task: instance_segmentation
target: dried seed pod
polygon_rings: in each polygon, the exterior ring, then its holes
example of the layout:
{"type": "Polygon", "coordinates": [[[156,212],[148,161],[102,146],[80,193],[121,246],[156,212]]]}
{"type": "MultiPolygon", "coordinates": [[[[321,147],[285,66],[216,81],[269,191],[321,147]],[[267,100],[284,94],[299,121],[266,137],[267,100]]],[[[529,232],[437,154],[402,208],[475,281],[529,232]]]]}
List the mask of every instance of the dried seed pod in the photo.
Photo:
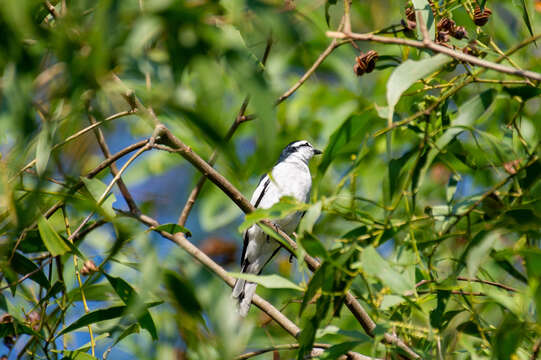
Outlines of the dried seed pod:
{"type": "Polygon", "coordinates": [[[11,323],[13,322],[13,318],[11,314],[5,313],[0,316],[0,324],[4,324],[11,323]]]}
{"type": "Polygon", "coordinates": [[[444,17],[440,19],[437,25],[437,30],[440,31],[444,31],[451,32],[455,27],[455,22],[452,20],[446,17],[444,17]]]}
{"type": "Polygon", "coordinates": [[[89,259],[90,260],[85,261],[85,262],[81,270],[81,274],[85,276],[89,275],[99,270],[93,261],[89,259]]]}
{"type": "Polygon", "coordinates": [[[482,10],[481,12],[481,8],[477,5],[474,11],[474,23],[479,26],[483,26],[487,23],[492,12],[491,11],[488,7],[485,7],[483,12],[482,10]]]}
{"type": "Polygon", "coordinates": [[[449,32],[447,31],[442,31],[438,31],[438,32],[436,36],[436,42],[441,44],[442,43],[446,43],[449,41],[450,37],[449,32]]]}
{"type": "Polygon", "coordinates": [[[361,76],[365,73],[369,73],[373,71],[376,63],[379,56],[377,52],[373,50],[369,50],[366,54],[362,53],[356,58],[356,63],[354,66],[354,71],[357,76],[361,76]]]}
{"type": "Polygon", "coordinates": [[[412,30],[416,28],[416,15],[414,10],[412,6],[408,7],[407,7],[405,11],[406,18],[405,22],[403,19],[401,22],[403,26],[410,30],[412,30]]]}
{"type": "Polygon", "coordinates": [[[452,36],[457,39],[460,40],[468,36],[468,34],[464,26],[457,26],[453,28],[450,33],[451,35],[452,36]]]}

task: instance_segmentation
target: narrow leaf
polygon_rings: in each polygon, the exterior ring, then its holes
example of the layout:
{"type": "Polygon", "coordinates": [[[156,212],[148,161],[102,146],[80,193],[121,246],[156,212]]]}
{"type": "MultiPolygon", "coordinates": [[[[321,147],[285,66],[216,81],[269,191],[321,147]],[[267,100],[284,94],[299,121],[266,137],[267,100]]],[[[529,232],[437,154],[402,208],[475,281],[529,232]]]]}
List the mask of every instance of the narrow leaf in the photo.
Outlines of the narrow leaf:
{"type": "Polygon", "coordinates": [[[97,322],[114,319],[119,317],[123,315],[127,309],[128,306],[122,305],[120,306],[113,306],[108,308],[95,310],[88,313],[84,315],[75,321],[59,333],[58,336],[65,334],[78,329],[85,326],[93,324],[97,322]]]}
{"type": "MultiPolygon", "coordinates": [[[[125,304],[131,307],[136,306],[143,303],[136,291],[126,281],[121,278],[111,276],[105,273],[106,277],[115,291],[125,304]]],[[[149,311],[145,309],[141,311],[141,315],[137,314],[138,321],[142,328],[148,331],[154,341],[158,339],[156,326],[149,311]]]]}
{"type": "Polygon", "coordinates": [[[445,64],[452,60],[447,56],[442,54],[437,55],[426,59],[416,61],[414,60],[408,60],[404,62],[395,69],[387,82],[387,102],[389,107],[388,111],[391,117],[395,107],[403,92],[405,91],[418,80],[428,75],[442,67],[445,64]]]}
{"type": "Polygon", "coordinates": [[[55,256],[62,255],[70,250],[70,248],[54,229],[48,220],[42,215],[38,220],[38,229],[44,244],[52,255],[55,256]]]}
{"type": "MultiPolygon", "coordinates": [[[[107,188],[107,185],[95,178],[90,179],[85,177],[81,177],[81,180],[84,182],[85,186],[92,196],[96,202],[99,200],[107,188]]],[[[102,201],[101,207],[107,217],[113,218],[117,215],[113,209],[113,204],[116,200],[115,195],[111,192],[103,202],[102,201]]]]}
{"type": "Polygon", "coordinates": [[[47,126],[44,127],[39,134],[38,137],[36,149],[36,170],[39,175],[43,174],[47,166],[51,151],[51,143],[47,126]]]}
{"type": "Polygon", "coordinates": [[[287,279],[275,274],[271,275],[258,275],[242,273],[228,273],[233,277],[242,279],[259,284],[260,285],[267,288],[278,289],[293,289],[299,291],[304,291],[304,289],[287,279]]]}
{"type": "Polygon", "coordinates": [[[191,237],[192,235],[190,231],[186,228],[177,224],[171,223],[167,223],[169,224],[163,224],[159,226],[155,227],[153,227],[149,230],[158,231],[163,231],[167,232],[171,234],[180,233],[178,232],[184,233],[187,237],[191,237]]]}
{"type": "Polygon", "coordinates": [[[362,253],[362,259],[363,269],[366,273],[379,279],[384,285],[388,287],[394,292],[398,294],[403,294],[407,291],[412,289],[413,285],[400,273],[391,267],[387,261],[382,258],[373,246],[367,246],[362,253]]]}
{"type": "Polygon", "coordinates": [[[36,272],[29,278],[34,281],[43,287],[49,289],[51,285],[42,270],[38,270],[38,266],[21,254],[17,252],[15,252],[11,261],[11,265],[13,270],[22,275],[26,275],[32,272],[36,272]]]}

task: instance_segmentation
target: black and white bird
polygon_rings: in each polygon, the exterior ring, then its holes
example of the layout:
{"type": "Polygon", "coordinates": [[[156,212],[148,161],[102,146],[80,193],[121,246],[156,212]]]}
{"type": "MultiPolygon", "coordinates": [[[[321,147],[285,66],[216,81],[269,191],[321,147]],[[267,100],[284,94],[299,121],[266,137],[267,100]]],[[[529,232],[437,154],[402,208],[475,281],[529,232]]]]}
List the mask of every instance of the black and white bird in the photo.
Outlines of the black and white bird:
{"type": "MultiPolygon", "coordinates": [[[[284,196],[291,196],[302,202],[308,202],[312,183],[308,162],[314,155],[321,154],[320,150],[315,149],[308,141],[303,140],[292,142],[284,148],[276,164],[268,175],[264,175],[261,179],[258,186],[252,196],[251,203],[256,208],[270,208],[284,196]]],[[[253,225],[243,233],[244,242],[241,260],[241,272],[258,275],[264,267],[278,251],[281,245],[262,231],[258,225],[253,225]]],[[[232,296],[238,299],[239,305],[239,314],[244,317],[248,312],[257,284],[241,279],[237,279],[232,296]]],[[[297,212],[273,221],[285,232],[290,235],[296,228],[302,216],[301,212],[297,212]]]]}

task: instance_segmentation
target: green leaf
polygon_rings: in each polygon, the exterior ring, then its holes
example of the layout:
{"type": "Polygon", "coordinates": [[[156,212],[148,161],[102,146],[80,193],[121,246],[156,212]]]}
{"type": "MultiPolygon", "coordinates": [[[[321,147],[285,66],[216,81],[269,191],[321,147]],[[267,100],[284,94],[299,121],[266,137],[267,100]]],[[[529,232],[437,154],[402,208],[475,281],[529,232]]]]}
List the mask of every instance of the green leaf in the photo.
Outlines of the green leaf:
{"type": "Polygon", "coordinates": [[[38,220],[38,229],[43,242],[51,254],[51,255],[55,256],[62,255],[70,250],[70,248],[54,229],[48,220],[42,215],[38,220]]]}
{"type": "Polygon", "coordinates": [[[386,286],[390,288],[395,293],[401,295],[408,291],[413,289],[414,287],[403,275],[392,268],[387,261],[382,258],[373,246],[368,246],[363,251],[361,257],[362,265],[363,269],[367,274],[377,278],[386,286]]]}
{"type": "Polygon", "coordinates": [[[456,192],[458,183],[460,179],[460,177],[456,174],[452,174],[449,179],[446,191],[446,199],[448,204],[451,204],[456,192]]]}
{"type": "MultiPolygon", "coordinates": [[[[99,179],[95,178],[90,179],[86,177],[81,177],[81,179],[85,185],[87,189],[96,202],[99,200],[107,188],[107,185],[100,181],[99,179]]],[[[115,194],[110,193],[102,203],[100,207],[103,211],[106,216],[113,219],[116,215],[115,211],[113,209],[113,204],[116,200],[115,194]]]]}
{"type": "Polygon", "coordinates": [[[316,309],[315,314],[308,319],[305,323],[298,338],[299,343],[300,345],[299,350],[297,355],[297,359],[300,360],[304,359],[304,356],[311,351],[315,338],[316,333],[322,320],[326,317],[330,307],[331,303],[331,297],[323,295],[316,300],[316,309]]]}
{"type": "Polygon", "coordinates": [[[394,196],[399,184],[404,181],[405,177],[401,177],[400,174],[403,167],[414,153],[418,150],[416,149],[414,150],[408,151],[401,156],[400,158],[396,159],[392,159],[389,163],[389,172],[388,170],[389,178],[389,187],[391,200],[394,196]]]}
{"type": "Polygon", "coordinates": [[[17,252],[15,252],[11,261],[11,265],[13,270],[22,275],[25,275],[32,272],[36,271],[32,276],[31,274],[30,279],[34,281],[43,287],[49,289],[51,285],[42,270],[38,270],[38,266],[21,254],[17,252]]]}
{"type": "Polygon", "coordinates": [[[507,92],[510,96],[514,97],[515,96],[519,97],[524,101],[526,101],[530,99],[538,96],[541,95],[541,89],[536,87],[528,86],[519,86],[517,87],[505,87],[503,88],[505,92],[507,92]]]}
{"type": "Polygon", "coordinates": [[[44,297],[40,299],[39,304],[41,304],[53,297],[60,292],[60,291],[65,290],[65,285],[62,281],[58,280],[50,287],[50,288],[44,297]]]}
{"type": "Polygon", "coordinates": [[[108,308],[95,310],[87,313],[75,321],[59,333],[57,336],[61,336],[62,335],[78,329],[85,326],[93,324],[97,322],[114,319],[120,317],[124,314],[128,307],[122,304],[121,306],[112,306],[108,308]]]}
{"type": "Polygon", "coordinates": [[[461,105],[460,104],[457,117],[452,121],[452,126],[443,133],[437,140],[434,147],[429,151],[425,162],[419,174],[419,179],[417,184],[417,188],[421,187],[423,181],[428,170],[428,169],[440,151],[444,150],[454,137],[464,131],[464,126],[469,127],[486,112],[492,103],[496,92],[494,89],[490,89],[474,97],[461,105]]]}
{"type": "Polygon", "coordinates": [[[267,209],[258,208],[253,212],[246,215],[244,222],[240,225],[239,230],[241,233],[247,229],[257,222],[266,219],[279,219],[284,217],[295,212],[304,210],[308,209],[309,205],[299,202],[294,198],[290,196],[283,196],[279,202],[275,204],[271,207],[267,209]]]}
{"type": "Polygon", "coordinates": [[[510,314],[507,314],[502,323],[498,327],[495,335],[493,339],[494,352],[496,359],[513,359],[516,352],[524,336],[526,325],[521,322],[514,316],[510,314]]]}
{"type": "Polygon", "coordinates": [[[300,242],[301,246],[305,249],[308,254],[314,257],[319,257],[323,259],[328,258],[328,253],[326,249],[320,241],[313,235],[309,233],[304,233],[304,235],[300,237],[300,242]]]}
{"type": "Polygon", "coordinates": [[[139,333],[140,328],[139,325],[140,324],[135,323],[129,326],[124,330],[122,332],[113,343],[111,346],[114,346],[122,340],[128,336],[135,333],[139,333]]]}
{"type": "Polygon", "coordinates": [[[330,28],[330,18],[329,9],[331,5],[335,5],[337,1],[338,0],[327,0],[325,3],[325,19],[328,27],[329,26],[330,28]]]}
{"type": "Polygon", "coordinates": [[[358,345],[363,343],[360,341],[347,341],[332,346],[324,351],[319,358],[321,360],[331,360],[338,359],[342,355],[353,349],[358,345]]]}
{"type": "Polygon", "coordinates": [[[186,228],[177,224],[171,223],[167,223],[169,224],[163,224],[159,226],[155,227],[153,227],[146,231],[163,231],[167,232],[171,234],[180,233],[178,232],[186,234],[186,237],[191,237],[192,235],[190,231],[186,228]]]}
{"type": "MultiPolygon", "coordinates": [[[[98,309],[87,313],[75,321],[70,325],[60,332],[57,336],[58,337],[62,335],[73,331],[85,326],[93,324],[102,321],[111,320],[120,317],[125,314],[129,307],[125,305],[121,305],[119,306],[112,306],[108,308],[102,309],[98,309]]],[[[158,305],[162,303],[161,301],[158,302],[146,303],[144,308],[149,308],[158,305]]]]}
{"type": "Polygon", "coordinates": [[[62,360],[97,360],[97,358],[85,352],[81,351],[62,351],[63,356],[62,360]]]}
{"type": "Polygon", "coordinates": [[[299,227],[299,233],[302,234],[305,232],[312,232],[314,225],[320,216],[322,208],[322,202],[318,201],[309,208],[305,213],[300,222],[299,227]]]}
{"type": "Polygon", "coordinates": [[[425,59],[416,61],[414,60],[407,60],[397,67],[390,76],[387,82],[387,90],[388,116],[392,118],[394,111],[394,109],[404,91],[405,91],[418,80],[436,71],[451,60],[448,56],[441,54],[425,59]]]}
{"type": "Polygon", "coordinates": [[[525,0],[520,0],[520,5],[519,3],[518,5],[516,0],[514,0],[515,5],[520,8],[522,13],[522,17],[524,21],[531,36],[534,36],[534,31],[531,22],[527,7],[525,0]]]}
{"type": "MultiPolygon", "coordinates": [[[[143,303],[136,291],[123,279],[118,277],[114,277],[104,273],[106,277],[115,291],[125,304],[131,307],[138,306],[143,303]]],[[[136,310],[138,321],[142,328],[148,331],[151,336],[153,340],[158,340],[157,331],[156,326],[149,311],[144,308],[139,316],[139,311],[136,310]]]]}
{"type": "Polygon", "coordinates": [[[194,290],[191,284],[182,278],[175,272],[169,270],[164,272],[164,278],[165,284],[169,291],[173,296],[175,300],[182,310],[188,314],[197,315],[199,317],[202,311],[202,307],[197,298],[194,290]]]}
{"type": "Polygon", "coordinates": [[[36,149],[36,170],[39,175],[42,175],[46,169],[48,161],[50,156],[51,150],[52,145],[51,144],[48,128],[44,122],[44,127],[39,134],[38,137],[36,149]]]}
{"type": "MultiPolygon", "coordinates": [[[[299,316],[301,316],[303,312],[306,308],[309,303],[316,294],[317,292],[323,285],[326,280],[327,269],[331,268],[330,267],[327,262],[323,262],[319,268],[315,271],[312,277],[309,282],[302,301],[299,312],[299,316]]],[[[328,280],[332,282],[332,279],[328,280]]]]}
{"type": "Polygon", "coordinates": [[[275,274],[271,275],[258,275],[243,273],[234,273],[230,272],[229,275],[233,277],[242,279],[246,280],[250,282],[256,283],[264,287],[274,289],[291,289],[299,291],[304,291],[304,289],[287,279],[275,274]]]}
{"type": "Polygon", "coordinates": [[[333,133],[330,138],[327,146],[323,152],[323,157],[318,167],[318,176],[323,176],[327,169],[333,160],[341,156],[349,155],[358,153],[360,144],[361,144],[366,134],[369,123],[366,118],[359,114],[355,114],[347,118],[333,133]]]}

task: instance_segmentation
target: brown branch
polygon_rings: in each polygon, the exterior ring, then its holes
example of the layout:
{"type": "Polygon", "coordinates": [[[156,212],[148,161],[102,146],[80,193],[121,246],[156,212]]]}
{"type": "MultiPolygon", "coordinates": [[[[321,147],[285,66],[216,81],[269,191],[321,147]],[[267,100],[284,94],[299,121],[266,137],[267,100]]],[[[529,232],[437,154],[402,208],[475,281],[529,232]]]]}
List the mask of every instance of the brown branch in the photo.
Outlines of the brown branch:
{"type": "MultiPolygon", "coordinates": [[[[245,353],[236,357],[235,360],[245,360],[266,353],[273,351],[288,350],[298,349],[301,345],[294,343],[292,344],[286,344],[278,345],[257,350],[245,353]]],[[[313,344],[313,348],[318,349],[327,349],[331,346],[327,344],[318,343],[313,344]]],[[[381,360],[379,359],[373,358],[365,356],[358,354],[357,353],[355,359],[364,360],[381,360]]],[[[344,356],[339,357],[340,360],[346,360],[353,358],[347,355],[342,355],[344,356]]]]}
{"type": "Polygon", "coordinates": [[[45,0],[44,3],[45,6],[48,11],[53,17],[53,18],[57,19],[59,16],[54,6],[47,0],[45,0]]]}
{"type": "MultiPolygon", "coordinates": [[[[459,281],[471,282],[475,282],[493,286],[512,292],[517,292],[517,290],[507,285],[491,281],[475,278],[468,278],[459,276],[457,279],[459,281]]],[[[433,280],[426,280],[426,279],[418,282],[415,286],[417,288],[421,286],[426,284],[436,282],[433,280]]]]}
{"type": "MultiPolygon", "coordinates": [[[[252,204],[224,177],[214,169],[200,157],[190,148],[172,134],[169,129],[162,124],[157,126],[161,142],[173,148],[178,153],[206,176],[228,196],[244,213],[252,213],[255,209],[252,204]]],[[[345,302],[347,306],[365,330],[370,336],[374,336],[375,324],[368,314],[357,300],[348,291],[345,302]]],[[[420,357],[394,335],[390,334],[385,334],[384,338],[386,342],[394,344],[407,353],[409,357],[415,359],[420,357]]],[[[297,248],[296,243],[284,232],[270,221],[262,219],[262,223],[274,229],[293,249],[297,248]]],[[[319,262],[307,254],[304,259],[310,269],[314,272],[319,266],[319,262]]],[[[292,255],[296,256],[293,251],[292,255]]]]}
{"type": "MultiPolygon", "coordinates": [[[[174,234],[164,231],[155,230],[156,227],[160,226],[160,223],[154,219],[144,214],[135,214],[116,209],[119,213],[136,219],[165,238],[175,243],[203,265],[213,272],[225,282],[229,287],[234,287],[236,279],[230,276],[227,271],[214,261],[198,248],[184,237],[181,233],[174,234]]],[[[296,339],[300,333],[300,328],[271,304],[261,297],[255,294],[251,302],[264,312],[286,331],[296,339]]],[[[348,352],[348,359],[363,360],[372,359],[353,352],[348,352]]],[[[322,345],[326,347],[330,346],[326,344],[322,345]]]]}
{"type": "Polygon", "coordinates": [[[388,44],[395,44],[430,50],[447,55],[458,60],[485,68],[508,74],[525,77],[534,80],[541,81],[541,74],[531,71],[518,69],[481,59],[446,47],[435,43],[429,39],[426,38],[422,41],[400,38],[380,36],[369,33],[364,34],[356,33],[349,33],[337,31],[327,31],[327,36],[334,39],[351,39],[365,41],[370,41],[388,44]]]}
{"type": "MultiPolygon", "coordinates": [[[[121,177],[118,178],[117,185],[127,204],[131,212],[138,212],[139,210],[133,198],[123,180],[121,177]]],[[[111,157],[111,153],[107,144],[101,128],[95,128],[94,131],[96,138],[102,152],[106,159],[111,157]]],[[[117,176],[119,172],[115,162],[112,162],[109,167],[113,176],[117,176]]],[[[87,115],[91,124],[95,124],[96,120],[90,112],[92,108],[88,107],[87,115]]]]}
{"type": "MultiPolygon", "coordinates": [[[[329,45],[320,55],[313,64],[299,80],[289,89],[279,97],[275,104],[275,106],[279,104],[289,97],[310,77],[326,58],[328,56],[338,47],[344,43],[338,42],[338,39],[334,38],[329,45]]],[[[344,15],[337,30],[339,33],[344,25],[345,19],[344,15]]]]}
{"type": "MultiPolygon", "coordinates": [[[[134,154],[127,161],[118,172],[111,181],[103,193],[97,201],[98,208],[103,202],[112,188],[118,181],[120,179],[121,175],[129,166],[136,159],[142,154],[152,148],[154,135],[147,144],[141,148],[134,154]]],[[[94,214],[95,211],[92,211],[81,223],[75,231],[68,238],[69,241],[73,240],[82,229],[88,222],[94,214]]]]}
{"type": "MultiPolygon", "coordinates": [[[[88,173],[85,177],[90,179],[94,177],[110,165],[110,164],[124,156],[146,145],[149,140],[142,140],[119,151],[101,163],[88,173]]],[[[37,226],[37,222],[35,222],[23,230],[17,240],[13,250],[12,256],[22,240],[25,238],[28,232],[37,226]]],[[[62,199],[52,206],[43,214],[45,218],[49,218],[66,203],[62,199]]],[[[80,189],[85,184],[81,180],[73,186],[70,191],[73,193],[80,189]]],[[[83,230],[80,234],[74,237],[74,239],[82,237],[86,230],[83,230]]]]}

